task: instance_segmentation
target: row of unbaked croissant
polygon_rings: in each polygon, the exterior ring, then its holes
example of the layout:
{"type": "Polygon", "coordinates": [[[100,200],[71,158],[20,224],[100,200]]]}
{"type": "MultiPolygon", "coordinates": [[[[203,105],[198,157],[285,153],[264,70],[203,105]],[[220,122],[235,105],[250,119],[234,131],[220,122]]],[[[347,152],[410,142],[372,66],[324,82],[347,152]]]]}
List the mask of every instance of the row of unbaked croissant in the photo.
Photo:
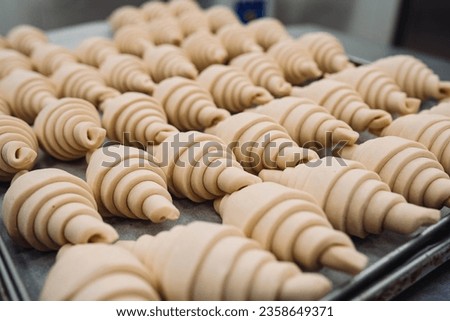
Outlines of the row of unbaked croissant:
{"type": "MultiPolygon", "coordinates": [[[[294,264],[276,262],[275,258],[293,262],[310,271],[324,265],[350,273],[358,273],[366,264],[366,258],[355,250],[350,239],[340,231],[360,237],[387,229],[402,233],[410,233],[439,219],[439,211],[423,207],[439,208],[450,203],[448,168],[448,119],[437,116],[412,116],[401,117],[389,126],[390,116],[384,112],[367,122],[369,109],[351,86],[327,78],[290,92],[298,96],[256,101],[252,95],[264,99],[271,96],[251,82],[266,87],[281,80],[286,83],[282,69],[272,62],[268,70],[277,70],[276,74],[256,70],[260,62],[251,67],[251,61],[266,61],[269,56],[259,53],[239,56],[234,60],[244,71],[215,64],[204,69],[195,81],[180,77],[163,77],[151,88],[154,98],[142,93],[120,93],[106,86],[98,71],[80,64],[64,62],[47,72],[63,89],[57,91],[49,79],[20,67],[6,72],[5,95],[13,114],[32,122],[42,147],[53,156],[66,161],[88,155],[87,183],[63,171],[50,169],[19,172],[5,196],[3,218],[9,234],[20,244],[42,250],[55,250],[67,243],[114,242],[118,236],[112,227],[102,221],[101,215],[115,215],[128,218],[150,219],[154,222],[178,218],[179,212],[172,204],[170,194],[200,202],[212,199],[226,226],[202,223],[177,228],[154,237],[145,237],[134,243],[121,243],[138,257],[123,270],[122,259],[131,255],[116,246],[78,245],[61,253],[42,294],[46,299],[151,299],[314,299],[322,297],[330,288],[330,282],[316,274],[302,273],[294,264]],[[402,138],[384,137],[344,148],[339,154],[352,161],[329,157],[318,160],[317,153],[299,146],[329,146],[332,141],[344,140],[353,145],[358,136],[349,126],[333,117],[319,104],[338,114],[358,131],[370,128],[373,132],[412,138],[428,145],[430,152],[422,145],[402,138]],[[72,266],[73,259],[93,261],[75,274],[73,282],[65,290],[58,286],[58,273],[72,266]],[[105,135],[122,143],[148,147],[151,154],[135,148],[116,145],[97,149],[103,142],[105,135]],[[263,104],[255,109],[231,116],[223,107],[234,113],[242,110],[241,104],[248,102],[247,107],[263,104]],[[424,128],[419,135],[407,132],[412,120],[424,128]],[[186,244],[186,248],[172,254],[171,244],[186,244]],[[217,266],[226,267],[222,276],[217,275],[217,266]],[[98,276],[95,283],[87,284],[92,275],[98,276]],[[92,103],[103,112],[102,121],[92,103]],[[111,272],[101,269],[107,262],[111,272]],[[366,125],[354,125],[364,118],[366,125]],[[240,101],[233,100],[231,94],[237,95],[240,101]],[[193,267],[180,271],[186,264],[193,267]],[[79,97],[57,99],[62,96],[79,97]],[[206,133],[196,132],[207,128],[206,133]]],[[[2,123],[2,177],[8,180],[18,171],[32,168],[38,142],[28,124],[13,117],[0,115],[2,123]],[[25,167],[16,166],[22,162],[28,163],[25,167]]],[[[113,45],[94,38],[88,44],[90,57],[121,57],[113,45]]],[[[109,69],[114,69],[117,90],[125,91],[129,83],[119,60],[111,60],[109,69]]],[[[30,54],[38,50],[39,37],[22,32],[20,43],[32,47],[30,54]]],[[[407,106],[412,101],[396,92],[385,98],[407,106]]],[[[379,79],[378,70],[360,77],[372,85],[379,79]]],[[[368,95],[375,105],[385,100],[368,95]]],[[[389,94],[394,82],[390,80],[386,90],[389,94]]],[[[51,55],[45,66],[58,59],[51,55]]],[[[107,63],[99,59],[100,72],[107,63]]],[[[446,93],[439,81],[440,96],[446,93]]],[[[362,75],[365,68],[352,68],[362,75]]],[[[442,105],[434,110],[447,112],[442,105]]]]}

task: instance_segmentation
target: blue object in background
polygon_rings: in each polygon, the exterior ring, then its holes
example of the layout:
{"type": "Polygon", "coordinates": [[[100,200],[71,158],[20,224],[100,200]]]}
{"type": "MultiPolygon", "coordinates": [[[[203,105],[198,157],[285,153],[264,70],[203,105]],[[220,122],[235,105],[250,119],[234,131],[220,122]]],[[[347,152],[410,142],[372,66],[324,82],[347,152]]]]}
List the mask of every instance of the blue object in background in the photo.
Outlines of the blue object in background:
{"type": "Polygon", "coordinates": [[[241,0],[235,3],[235,10],[242,22],[246,23],[252,20],[266,16],[266,0],[241,0]]]}

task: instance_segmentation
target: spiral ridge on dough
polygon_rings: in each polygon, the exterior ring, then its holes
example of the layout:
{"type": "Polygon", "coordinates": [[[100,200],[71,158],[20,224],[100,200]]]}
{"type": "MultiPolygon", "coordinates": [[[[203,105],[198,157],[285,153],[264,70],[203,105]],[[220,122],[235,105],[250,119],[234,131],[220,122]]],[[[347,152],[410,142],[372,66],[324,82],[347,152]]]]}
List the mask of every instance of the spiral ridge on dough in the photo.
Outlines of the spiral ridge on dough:
{"type": "Polygon", "coordinates": [[[161,18],[153,20],[147,23],[145,28],[149,33],[153,43],[157,45],[165,44],[180,45],[183,39],[183,33],[181,29],[177,19],[168,17],[169,18],[161,18]]]}
{"type": "Polygon", "coordinates": [[[0,97],[0,115],[11,115],[11,110],[9,105],[7,101],[1,96],[0,97]]]}
{"type": "Polygon", "coordinates": [[[304,87],[293,87],[291,94],[293,96],[311,99],[321,106],[325,107],[333,116],[347,123],[356,131],[360,132],[368,129],[371,131],[379,131],[390,124],[393,121],[391,115],[385,111],[377,109],[372,109],[364,102],[360,96],[350,85],[337,81],[329,79],[322,79],[304,87]]]}
{"type": "Polygon", "coordinates": [[[267,50],[279,42],[283,41],[287,39],[291,39],[291,37],[287,31],[282,23],[278,20],[274,18],[268,17],[257,19],[250,22],[247,27],[254,36],[257,43],[261,46],[266,50],[267,50]]]}
{"type": "Polygon", "coordinates": [[[182,44],[182,48],[199,71],[203,70],[209,66],[215,64],[224,64],[228,58],[228,54],[226,49],[220,41],[218,37],[204,30],[200,30],[192,34],[185,39],[182,44]]]}
{"type": "Polygon", "coordinates": [[[156,19],[169,17],[173,16],[169,9],[167,4],[163,2],[159,1],[147,1],[142,4],[140,8],[145,20],[150,21],[156,19]]]}
{"type": "Polygon", "coordinates": [[[218,107],[226,109],[233,113],[240,112],[255,105],[263,104],[272,101],[273,97],[266,89],[254,85],[244,72],[234,67],[222,65],[211,65],[200,73],[197,79],[198,82],[211,93],[215,103],[218,107]]]}
{"type": "Polygon", "coordinates": [[[28,57],[24,55],[17,51],[10,49],[0,49],[0,79],[5,77],[13,71],[17,69],[28,70],[33,70],[33,66],[32,63],[28,57]]]}
{"type": "Polygon", "coordinates": [[[259,46],[253,37],[251,32],[243,26],[239,24],[233,24],[222,27],[217,33],[217,36],[221,41],[228,53],[228,57],[231,59],[245,53],[254,52],[263,52],[263,48],[259,46]]]}
{"type": "Polygon", "coordinates": [[[387,184],[383,183],[377,174],[368,170],[359,162],[330,157],[326,157],[311,164],[301,164],[294,168],[288,168],[283,171],[265,170],[261,171],[259,175],[264,181],[274,182],[309,193],[316,199],[326,214],[327,218],[334,228],[349,234],[363,238],[370,234],[379,234],[385,229],[404,234],[410,234],[422,226],[436,223],[441,218],[438,210],[430,209],[407,203],[404,197],[396,193],[392,193],[387,184]]]}
{"type": "Polygon", "coordinates": [[[236,24],[241,24],[239,19],[234,12],[229,7],[221,5],[216,5],[211,7],[206,10],[206,15],[207,15],[211,31],[215,33],[223,27],[227,25],[236,24]]]}
{"type": "Polygon", "coordinates": [[[103,144],[107,132],[101,126],[101,121],[97,110],[91,103],[77,98],[64,98],[48,105],[42,110],[36,118],[34,125],[34,129],[38,138],[41,147],[52,156],[60,160],[67,161],[81,158],[85,156],[88,152],[96,149],[103,144]]]}
{"type": "Polygon", "coordinates": [[[329,78],[347,83],[353,87],[361,96],[368,105],[373,108],[385,110],[392,113],[397,113],[401,115],[407,114],[416,113],[420,107],[420,100],[407,97],[406,93],[402,92],[400,88],[389,75],[373,66],[362,66],[355,68],[347,69],[329,76],[329,78]]]}
{"type": "Polygon", "coordinates": [[[345,122],[335,119],[325,108],[318,105],[311,100],[305,98],[289,97],[285,97],[280,99],[276,99],[251,111],[271,117],[284,127],[295,142],[301,146],[312,146],[320,148],[318,149],[326,148],[343,141],[350,145],[356,142],[360,134],[354,132],[345,122]]]}
{"type": "Polygon", "coordinates": [[[5,100],[10,104],[12,115],[13,115],[26,121],[27,123],[32,124],[40,111],[48,104],[56,100],[57,95],[57,91],[53,83],[47,78],[35,72],[23,70],[16,70],[0,81],[0,92],[5,100]]]}
{"type": "Polygon", "coordinates": [[[442,101],[444,102],[441,102],[437,105],[432,107],[432,108],[423,110],[419,113],[422,114],[433,114],[442,115],[448,117],[450,117],[450,102],[442,101]]]}
{"type": "Polygon", "coordinates": [[[311,56],[299,42],[292,40],[285,40],[287,41],[282,41],[272,46],[266,53],[276,60],[281,68],[287,81],[294,85],[302,84],[308,80],[316,79],[322,75],[322,73],[311,56]]]}
{"type": "Polygon", "coordinates": [[[5,195],[2,207],[3,220],[9,235],[14,242],[24,247],[31,247],[41,251],[56,250],[66,244],[77,244],[97,242],[111,243],[118,239],[118,235],[112,226],[103,222],[101,217],[97,210],[97,206],[91,190],[83,180],[60,169],[47,168],[32,171],[15,178],[5,195]]]}
{"type": "Polygon", "coordinates": [[[185,37],[200,30],[210,31],[208,19],[207,15],[203,11],[195,10],[187,11],[183,13],[178,17],[178,21],[181,29],[185,37]]]}
{"type": "Polygon", "coordinates": [[[116,55],[107,57],[101,65],[99,70],[105,80],[107,85],[120,91],[121,92],[133,91],[146,93],[152,95],[155,85],[147,70],[145,63],[140,59],[135,56],[127,54],[116,55]]]}
{"type": "Polygon", "coordinates": [[[230,116],[229,112],[223,109],[219,109],[215,104],[209,92],[194,81],[179,77],[172,77],[161,82],[155,89],[154,96],[163,106],[169,122],[182,131],[191,130],[202,130],[205,128],[210,127],[230,116]]]}
{"type": "Polygon", "coordinates": [[[234,115],[219,123],[215,126],[207,129],[205,132],[216,135],[232,148],[236,158],[246,170],[252,173],[258,173],[263,169],[282,169],[295,166],[300,163],[310,161],[318,158],[318,156],[314,151],[304,148],[299,147],[292,139],[284,128],[280,125],[271,117],[251,112],[247,112],[234,115]]]}
{"type": "Polygon", "coordinates": [[[439,208],[450,205],[450,179],[441,166],[434,155],[421,144],[404,138],[392,136],[386,136],[369,140],[360,145],[345,147],[341,150],[341,156],[345,158],[361,162],[368,169],[374,171],[379,174],[383,182],[387,183],[393,192],[403,195],[408,202],[421,206],[435,208],[439,208]]]}
{"type": "Polygon", "coordinates": [[[309,270],[317,270],[324,266],[352,274],[357,274],[367,265],[367,258],[356,250],[350,238],[344,233],[334,230],[314,198],[310,194],[270,182],[266,182],[247,187],[230,195],[225,196],[222,200],[215,201],[215,208],[222,218],[224,224],[237,227],[248,237],[258,242],[264,249],[274,253],[279,260],[296,262],[302,268],[309,270]]]}
{"type": "Polygon", "coordinates": [[[424,114],[415,114],[401,117],[394,120],[392,124],[385,128],[382,133],[382,136],[397,136],[416,141],[422,144],[435,155],[447,173],[450,174],[450,118],[442,115],[424,114]]]}
{"type": "Polygon", "coordinates": [[[201,10],[201,8],[197,3],[196,1],[190,0],[172,0],[168,2],[168,7],[170,11],[173,15],[178,17],[187,12],[193,11],[197,11],[201,10]]]}
{"type": "Polygon", "coordinates": [[[187,198],[195,202],[201,202],[218,198],[252,184],[260,182],[259,178],[251,174],[245,172],[235,159],[232,153],[222,141],[216,136],[194,131],[182,132],[169,137],[161,144],[155,147],[154,155],[159,161],[166,174],[168,181],[169,191],[177,197],[183,198],[187,198]]]}
{"type": "Polygon", "coordinates": [[[121,145],[110,145],[97,150],[91,155],[86,173],[86,179],[100,208],[102,208],[102,213],[126,218],[148,220],[158,223],[168,220],[177,220],[180,214],[177,208],[173,205],[171,196],[167,190],[166,176],[163,171],[156,163],[153,156],[142,150],[132,147],[121,145]]]}
{"type": "Polygon", "coordinates": [[[154,237],[146,235],[138,238],[135,254],[142,261],[151,262],[151,266],[161,284],[161,295],[167,300],[317,300],[330,291],[331,287],[330,281],[321,275],[313,273],[303,273],[293,262],[278,262],[273,254],[263,250],[257,242],[244,237],[243,233],[233,226],[216,224],[204,222],[194,222],[184,226],[176,226],[169,231],[160,233],[154,237]]]}
{"type": "Polygon", "coordinates": [[[121,94],[117,90],[107,86],[99,71],[93,67],[82,64],[71,64],[69,65],[64,65],[54,72],[51,78],[57,86],[59,96],[66,97],[80,98],[88,101],[98,107],[103,102],[108,99],[116,97],[121,94]]]}
{"type": "Polygon", "coordinates": [[[120,54],[118,49],[113,41],[107,38],[99,37],[89,37],[80,43],[76,49],[76,54],[79,60],[84,63],[95,67],[99,67],[106,58],[110,56],[114,56],[120,54]]]}
{"type": "Polygon", "coordinates": [[[426,65],[421,61],[413,56],[403,55],[397,55],[380,59],[372,63],[371,65],[382,70],[393,78],[401,89],[406,92],[408,96],[423,99],[429,98],[442,99],[450,96],[450,81],[441,81],[438,76],[426,65]]]}
{"type": "Polygon", "coordinates": [[[143,60],[149,71],[154,81],[158,83],[165,79],[177,76],[193,79],[197,77],[198,73],[197,69],[181,49],[175,46],[167,44],[168,45],[160,45],[150,49],[145,52],[143,60]]]}
{"type": "Polygon", "coordinates": [[[230,63],[231,66],[237,67],[244,71],[252,81],[256,85],[260,86],[268,90],[275,97],[289,96],[292,89],[292,85],[285,80],[281,69],[273,58],[263,53],[257,52],[243,54],[233,59],[230,63]]]}
{"type": "Polygon", "coordinates": [[[53,301],[117,301],[121,300],[138,301],[157,301],[161,298],[156,290],[157,282],[152,272],[147,268],[133,255],[126,250],[115,246],[100,244],[89,244],[67,247],[58,253],[57,261],[50,270],[40,295],[40,300],[53,301]],[[61,280],[65,280],[62,287],[61,280]]]}
{"type": "Polygon", "coordinates": [[[7,37],[8,42],[12,49],[14,49],[28,56],[30,56],[35,47],[43,44],[48,43],[48,39],[44,32],[40,29],[30,25],[20,25],[13,28],[8,32],[7,37]]]}
{"type": "Polygon", "coordinates": [[[137,147],[146,148],[148,145],[159,144],[170,135],[177,133],[177,129],[167,123],[167,118],[163,108],[157,100],[145,94],[128,92],[112,99],[107,100],[101,107],[103,111],[102,124],[106,130],[108,138],[126,145],[131,145],[137,147]]]}
{"type": "Polygon", "coordinates": [[[69,50],[61,46],[53,44],[49,43],[37,46],[33,51],[31,55],[31,59],[38,72],[46,76],[49,76],[59,68],[64,65],[72,63],[77,63],[78,61],[77,57],[69,50]]]}
{"type": "Polygon", "coordinates": [[[333,35],[327,32],[311,32],[303,35],[296,40],[303,45],[310,53],[321,70],[326,73],[334,73],[345,69],[355,67],[349,60],[349,57],[347,56],[344,48],[340,41],[333,35]]]}
{"type": "Polygon", "coordinates": [[[139,8],[130,5],[126,5],[118,8],[113,11],[109,16],[108,21],[114,31],[120,30],[122,27],[133,24],[137,24],[145,22],[144,16],[142,12],[139,8]]]}
{"type": "Polygon", "coordinates": [[[10,181],[16,173],[25,170],[30,170],[34,165],[37,159],[38,148],[39,148],[37,139],[33,130],[27,123],[20,119],[7,115],[0,115],[0,181],[10,181]]]}
{"type": "Polygon", "coordinates": [[[137,24],[133,25],[128,25],[118,30],[114,35],[114,42],[120,52],[125,53],[132,54],[141,57],[144,55],[145,51],[154,46],[150,32],[146,29],[146,25],[142,24],[137,24]]]}

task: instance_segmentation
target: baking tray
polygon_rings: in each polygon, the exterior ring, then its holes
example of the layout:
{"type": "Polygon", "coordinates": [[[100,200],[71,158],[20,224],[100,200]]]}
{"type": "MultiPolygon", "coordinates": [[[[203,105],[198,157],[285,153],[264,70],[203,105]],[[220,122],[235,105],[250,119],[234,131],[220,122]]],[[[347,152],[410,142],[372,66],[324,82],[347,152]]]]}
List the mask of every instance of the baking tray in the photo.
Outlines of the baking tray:
{"type": "MultiPolygon", "coordinates": [[[[401,235],[386,231],[379,235],[371,235],[364,239],[353,238],[356,248],[369,257],[368,267],[355,277],[325,268],[320,271],[333,282],[334,290],[323,300],[370,300],[391,298],[449,259],[450,245],[450,208],[441,209],[442,219],[436,224],[427,228],[423,228],[411,235],[401,235]]],[[[24,249],[15,245],[8,236],[2,223],[0,223],[0,297],[5,300],[37,300],[48,272],[55,260],[56,252],[44,253],[31,249],[24,249]]],[[[104,220],[114,226],[123,240],[132,240],[144,234],[154,235],[163,230],[168,230],[178,224],[185,224],[197,220],[221,223],[220,217],[215,213],[211,202],[197,204],[188,200],[174,199],[174,203],[181,213],[179,220],[175,222],[165,222],[161,224],[154,224],[148,221],[126,220],[118,218],[108,218],[104,220]]],[[[106,22],[99,22],[66,28],[49,33],[50,41],[73,49],[83,39],[90,36],[111,36],[106,22]]],[[[82,160],[70,162],[60,162],[41,152],[35,169],[53,167],[65,170],[84,179],[85,177],[86,162],[82,160]]],[[[0,182],[0,204],[3,204],[3,196],[10,184],[0,182]]],[[[359,64],[367,62],[358,57],[351,57],[354,62],[359,64]]],[[[362,142],[371,137],[365,132],[362,136],[362,142]]]]}

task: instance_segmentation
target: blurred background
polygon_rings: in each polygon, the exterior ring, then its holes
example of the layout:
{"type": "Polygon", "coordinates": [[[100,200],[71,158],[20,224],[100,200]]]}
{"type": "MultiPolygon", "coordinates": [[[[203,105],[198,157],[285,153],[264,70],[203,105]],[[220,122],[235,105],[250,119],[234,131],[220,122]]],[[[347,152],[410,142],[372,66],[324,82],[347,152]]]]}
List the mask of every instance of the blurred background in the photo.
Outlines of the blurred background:
{"type": "MultiPolygon", "coordinates": [[[[204,8],[217,4],[227,5],[235,9],[241,16],[245,20],[264,15],[276,17],[286,24],[316,24],[340,31],[384,45],[396,45],[450,59],[450,0],[444,0],[329,0],[198,0],[204,8]]],[[[105,19],[113,9],[126,4],[135,5],[141,5],[146,0],[0,0],[0,33],[4,34],[15,25],[22,23],[32,24],[46,30],[84,22],[105,19]]]]}

